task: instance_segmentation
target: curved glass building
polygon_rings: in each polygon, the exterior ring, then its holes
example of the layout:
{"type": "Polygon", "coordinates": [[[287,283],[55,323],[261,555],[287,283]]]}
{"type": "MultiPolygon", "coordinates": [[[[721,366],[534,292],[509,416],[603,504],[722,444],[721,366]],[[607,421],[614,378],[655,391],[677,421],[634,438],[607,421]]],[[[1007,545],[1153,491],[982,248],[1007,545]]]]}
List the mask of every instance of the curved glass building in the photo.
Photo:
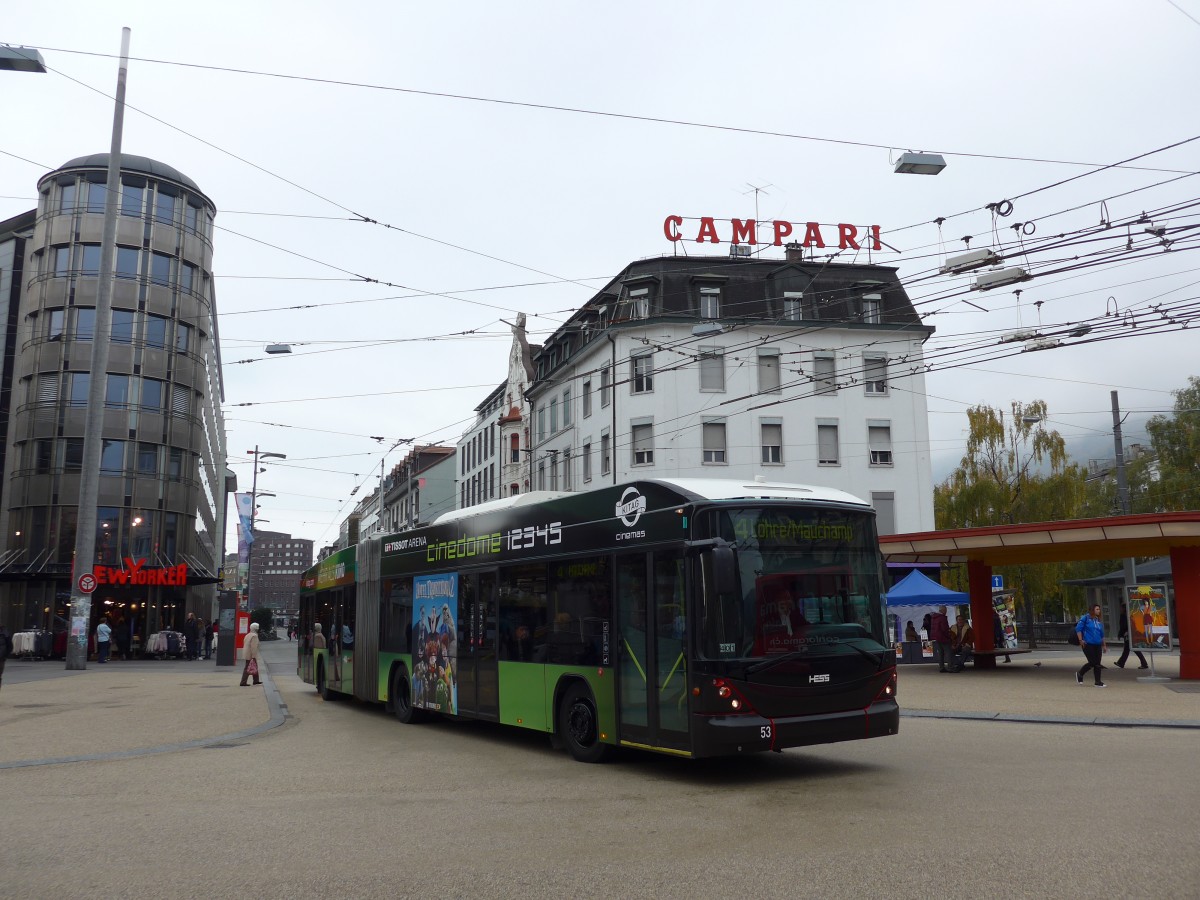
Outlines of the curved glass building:
{"type": "MultiPolygon", "coordinates": [[[[210,619],[214,608],[224,531],[225,457],[219,341],[212,272],[214,205],[193,180],[169,165],[147,158],[123,154],[105,398],[95,557],[90,566],[100,584],[93,597],[93,619],[107,612],[112,623],[124,622],[134,648],[151,633],[179,627],[188,610],[210,619]]],[[[70,585],[105,204],[108,153],[75,158],[40,179],[38,206],[30,221],[9,220],[13,283],[22,285],[8,296],[6,344],[7,427],[0,527],[5,538],[0,571],[0,616],[12,628],[64,629],[70,585]]]]}

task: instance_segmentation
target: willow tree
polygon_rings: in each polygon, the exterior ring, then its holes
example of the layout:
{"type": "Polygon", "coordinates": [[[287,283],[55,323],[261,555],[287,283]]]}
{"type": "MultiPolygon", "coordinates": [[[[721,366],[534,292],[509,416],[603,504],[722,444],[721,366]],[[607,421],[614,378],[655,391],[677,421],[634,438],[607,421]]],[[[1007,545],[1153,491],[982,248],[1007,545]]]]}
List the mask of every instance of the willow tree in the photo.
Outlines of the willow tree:
{"type": "MultiPolygon", "coordinates": [[[[1083,513],[1085,497],[1085,471],[1069,461],[1062,435],[1046,425],[1048,407],[1043,400],[1026,403],[1014,402],[1007,416],[1003,410],[982,404],[966,410],[969,429],[965,452],[956,470],[934,490],[936,527],[944,529],[1058,520],[1078,517],[1083,513]]],[[[998,571],[1015,590],[1029,617],[1033,610],[1059,609],[1062,603],[1061,580],[1068,575],[1065,563],[1001,567],[998,571]]],[[[966,585],[965,571],[952,572],[950,580],[963,590],[966,585]]]]}
{"type": "Polygon", "coordinates": [[[1200,509],[1200,377],[1190,376],[1187,387],[1174,392],[1175,398],[1172,416],[1157,415],[1148,421],[1147,427],[1157,458],[1158,477],[1149,488],[1155,509],[1167,511],[1200,509]]]}

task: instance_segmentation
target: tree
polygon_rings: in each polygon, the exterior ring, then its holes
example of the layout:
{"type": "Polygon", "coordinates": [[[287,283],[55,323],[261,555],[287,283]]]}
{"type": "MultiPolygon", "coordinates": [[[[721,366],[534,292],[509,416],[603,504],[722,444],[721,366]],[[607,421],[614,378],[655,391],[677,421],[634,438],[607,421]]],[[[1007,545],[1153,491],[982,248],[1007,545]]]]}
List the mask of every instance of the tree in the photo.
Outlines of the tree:
{"type": "MultiPolygon", "coordinates": [[[[1037,400],[1027,403],[1013,402],[1009,418],[1002,411],[986,405],[972,406],[967,412],[969,431],[965,453],[957,469],[935,489],[935,520],[939,529],[1057,520],[1080,517],[1086,497],[1084,469],[1068,460],[1062,435],[1045,425],[1048,411],[1045,401],[1037,400]]],[[[1027,613],[1027,623],[1034,610],[1059,609],[1064,601],[1061,580],[1069,575],[1066,564],[1008,566],[999,570],[1014,587],[1027,613]]],[[[948,580],[965,590],[965,572],[956,572],[948,580]]]]}
{"type": "Polygon", "coordinates": [[[264,633],[268,632],[272,629],[274,620],[274,610],[269,607],[258,607],[251,611],[250,618],[252,622],[257,622],[260,627],[260,632],[264,633]]]}
{"type": "Polygon", "coordinates": [[[1200,377],[1190,376],[1186,387],[1174,392],[1175,398],[1172,416],[1157,415],[1148,421],[1147,427],[1158,462],[1158,479],[1148,487],[1155,509],[1165,511],[1200,509],[1200,377]]]}

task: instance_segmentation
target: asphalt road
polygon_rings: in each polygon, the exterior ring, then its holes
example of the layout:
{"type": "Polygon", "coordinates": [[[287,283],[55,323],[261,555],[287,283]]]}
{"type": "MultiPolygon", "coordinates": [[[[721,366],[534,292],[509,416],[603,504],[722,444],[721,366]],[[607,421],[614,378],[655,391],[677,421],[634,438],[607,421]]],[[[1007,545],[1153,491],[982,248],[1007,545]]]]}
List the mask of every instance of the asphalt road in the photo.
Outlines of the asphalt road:
{"type": "Polygon", "coordinates": [[[247,740],[177,753],[0,771],[0,896],[9,897],[547,897],[1101,897],[1196,896],[1200,865],[1195,852],[1200,732],[904,719],[898,737],[727,760],[690,761],[631,753],[601,767],[575,763],[538,735],[473,722],[401,726],[381,710],[350,702],[324,703],[289,673],[296,645],[265,646],[280,661],[270,669],[292,717],[284,726],[247,740]]]}

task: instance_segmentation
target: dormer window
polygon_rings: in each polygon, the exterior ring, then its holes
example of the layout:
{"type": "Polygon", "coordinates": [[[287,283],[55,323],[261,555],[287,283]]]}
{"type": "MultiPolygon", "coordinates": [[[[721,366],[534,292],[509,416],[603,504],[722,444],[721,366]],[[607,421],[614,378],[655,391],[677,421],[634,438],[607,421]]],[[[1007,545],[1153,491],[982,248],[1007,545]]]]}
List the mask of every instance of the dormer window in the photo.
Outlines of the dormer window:
{"type": "Polygon", "coordinates": [[[650,287],[639,287],[628,290],[627,294],[629,311],[629,317],[633,319],[644,319],[650,316],[650,287]]]}
{"type": "Polygon", "coordinates": [[[721,315],[721,287],[714,285],[700,285],[699,290],[699,306],[700,318],[704,320],[718,320],[721,315]]]}
{"type": "Polygon", "coordinates": [[[878,293],[871,293],[862,295],[861,304],[861,319],[864,324],[880,324],[882,320],[882,295],[878,293]]]}

